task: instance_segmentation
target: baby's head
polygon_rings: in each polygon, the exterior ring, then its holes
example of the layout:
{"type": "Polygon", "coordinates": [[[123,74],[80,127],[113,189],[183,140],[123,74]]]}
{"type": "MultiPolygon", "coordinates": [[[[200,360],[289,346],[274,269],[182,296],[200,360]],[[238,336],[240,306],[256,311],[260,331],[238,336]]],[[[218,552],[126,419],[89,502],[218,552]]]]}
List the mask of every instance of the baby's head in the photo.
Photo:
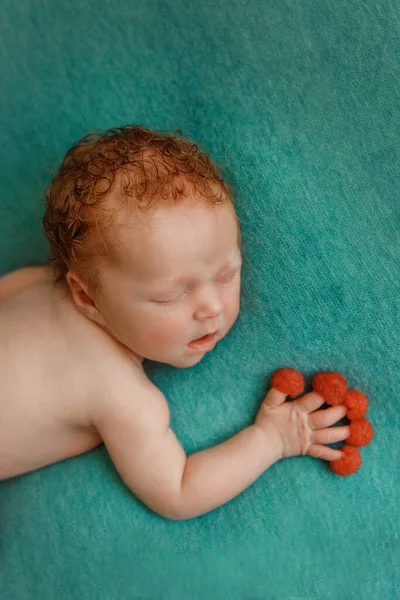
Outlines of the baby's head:
{"type": "Polygon", "coordinates": [[[96,134],[89,134],[76,143],[66,154],[58,172],[46,192],[47,204],[43,222],[51,248],[50,262],[56,281],[68,286],[77,309],[104,329],[129,350],[138,363],[144,358],[180,367],[188,367],[200,361],[205,353],[187,346],[194,340],[218,330],[218,340],[225,336],[237,319],[240,306],[241,240],[239,223],[231,190],[210,158],[177,132],[157,132],[138,126],[127,126],[96,134]]]}

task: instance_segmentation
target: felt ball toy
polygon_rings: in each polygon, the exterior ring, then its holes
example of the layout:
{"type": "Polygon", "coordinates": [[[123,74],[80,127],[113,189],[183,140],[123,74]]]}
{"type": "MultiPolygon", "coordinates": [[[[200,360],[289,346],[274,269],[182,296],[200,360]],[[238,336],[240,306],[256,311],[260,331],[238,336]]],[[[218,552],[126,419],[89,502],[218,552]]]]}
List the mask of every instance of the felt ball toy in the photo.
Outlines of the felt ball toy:
{"type": "Polygon", "coordinates": [[[371,423],[365,418],[364,418],[351,421],[349,425],[350,430],[350,434],[346,440],[346,443],[355,446],[364,446],[370,443],[374,436],[374,432],[371,423]]]}
{"type": "Polygon", "coordinates": [[[368,399],[363,393],[358,390],[354,389],[355,390],[348,390],[345,395],[344,402],[348,409],[346,415],[349,420],[360,419],[364,417],[367,412],[369,404],[368,399]]]}
{"type": "Polygon", "coordinates": [[[346,444],[340,450],[346,454],[342,458],[330,462],[330,466],[335,473],[339,475],[349,475],[358,471],[361,465],[361,455],[359,451],[356,447],[360,446],[364,446],[370,443],[374,436],[374,431],[370,422],[364,417],[368,409],[368,400],[366,396],[358,390],[348,390],[346,380],[341,374],[333,372],[321,372],[313,376],[312,383],[313,390],[323,397],[325,402],[334,406],[344,404],[347,410],[346,416],[349,421],[350,434],[346,440],[346,444]]]}
{"type": "Polygon", "coordinates": [[[315,374],[312,380],[312,389],[324,398],[325,402],[333,406],[343,404],[348,387],[345,377],[339,373],[333,372],[322,372],[315,374]]]}
{"type": "MultiPolygon", "coordinates": [[[[358,390],[348,390],[347,382],[344,376],[336,372],[321,372],[314,375],[312,379],[312,389],[323,398],[326,403],[335,406],[344,405],[346,409],[346,416],[349,421],[349,427],[350,433],[344,446],[340,449],[344,455],[339,459],[329,462],[330,467],[337,475],[346,476],[356,473],[360,469],[362,462],[359,446],[364,446],[370,443],[374,436],[374,431],[372,425],[365,417],[369,405],[367,396],[358,390]]],[[[305,383],[302,374],[298,371],[288,368],[283,368],[274,373],[271,379],[271,387],[288,396],[295,397],[299,395],[304,391],[305,383]]]]}
{"type": "Polygon", "coordinates": [[[303,375],[299,371],[289,368],[282,368],[274,373],[271,379],[271,387],[293,398],[299,395],[304,391],[305,383],[303,375]]]}
{"type": "Polygon", "coordinates": [[[332,470],[338,475],[343,476],[347,476],[353,474],[358,471],[361,466],[362,461],[360,452],[359,452],[358,448],[349,445],[345,445],[340,449],[345,455],[341,458],[336,460],[329,463],[332,470]]]}

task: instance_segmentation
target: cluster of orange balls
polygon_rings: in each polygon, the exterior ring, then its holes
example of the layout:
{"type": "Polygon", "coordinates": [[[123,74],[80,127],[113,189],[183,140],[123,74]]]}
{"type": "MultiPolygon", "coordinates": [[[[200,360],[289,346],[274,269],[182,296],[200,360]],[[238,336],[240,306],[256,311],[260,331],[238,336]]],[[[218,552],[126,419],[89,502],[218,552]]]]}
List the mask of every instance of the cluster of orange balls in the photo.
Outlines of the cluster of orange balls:
{"type": "MultiPolygon", "coordinates": [[[[358,471],[362,462],[358,447],[368,445],[375,435],[371,424],[365,417],[369,406],[368,399],[363,393],[355,389],[349,390],[345,377],[339,373],[333,372],[319,372],[312,378],[312,390],[322,396],[326,403],[335,406],[344,404],[346,408],[346,416],[349,421],[350,435],[346,440],[346,444],[340,449],[344,454],[342,458],[329,462],[330,466],[335,473],[342,476],[350,475],[358,471]]],[[[303,393],[305,385],[304,378],[300,372],[293,369],[283,368],[274,373],[271,380],[271,387],[294,398],[303,393]]]]}

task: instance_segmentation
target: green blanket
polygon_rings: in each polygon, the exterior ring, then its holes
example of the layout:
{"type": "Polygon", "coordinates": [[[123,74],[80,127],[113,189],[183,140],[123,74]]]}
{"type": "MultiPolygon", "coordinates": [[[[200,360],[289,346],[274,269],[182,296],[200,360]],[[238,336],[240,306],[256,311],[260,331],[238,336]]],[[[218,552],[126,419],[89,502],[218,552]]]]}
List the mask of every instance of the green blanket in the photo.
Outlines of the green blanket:
{"type": "Polygon", "coordinates": [[[0,272],[47,260],[47,248],[41,228],[43,190],[67,148],[90,129],[138,123],[157,129],[177,129],[198,142],[222,166],[235,189],[244,242],[242,314],[228,336],[197,366],[184,370],[147,361],[145,369],[169,399],[173,428],[188,454],[221,442],[252,422],[274,371],[286,365],[304,373],[309,391],[312,374],[323,370],[338,371],[370,398],[368,417],[376,430],[373,442],[361,450],[363,466],[351,477],[337,477],[324,461],[302,456],[277,462],[236,499],[202,517],[182,522],[168,521],[149,511],[121,482],[103,446],[87,454],[0,484],[0,598],[6,600],[198,600],[379,600],[400,598],[399,350],[400,210],[400,128],[399,109],[400,5],[394,1],[356,2],[349,0],[202,0],[190,3],[179,0],[96,1],[1,0],[0,59],[1,102],[0,121],[1,182],[0,221],[0,272]]]}

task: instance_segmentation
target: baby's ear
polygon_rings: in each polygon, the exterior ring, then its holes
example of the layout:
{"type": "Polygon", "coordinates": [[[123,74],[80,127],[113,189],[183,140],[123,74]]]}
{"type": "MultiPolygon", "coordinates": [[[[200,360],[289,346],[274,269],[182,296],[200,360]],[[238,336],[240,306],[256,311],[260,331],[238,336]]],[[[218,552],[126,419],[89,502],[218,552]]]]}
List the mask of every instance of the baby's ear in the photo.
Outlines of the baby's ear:
{"type": "Polygon", "coordinates": [[[86,316],[98,323],[101,316],[94,300],[93,295],[90,291],[87,285],[75,271],[68,271],[66,278],[74,302],[78,309],[86,316]]]}

